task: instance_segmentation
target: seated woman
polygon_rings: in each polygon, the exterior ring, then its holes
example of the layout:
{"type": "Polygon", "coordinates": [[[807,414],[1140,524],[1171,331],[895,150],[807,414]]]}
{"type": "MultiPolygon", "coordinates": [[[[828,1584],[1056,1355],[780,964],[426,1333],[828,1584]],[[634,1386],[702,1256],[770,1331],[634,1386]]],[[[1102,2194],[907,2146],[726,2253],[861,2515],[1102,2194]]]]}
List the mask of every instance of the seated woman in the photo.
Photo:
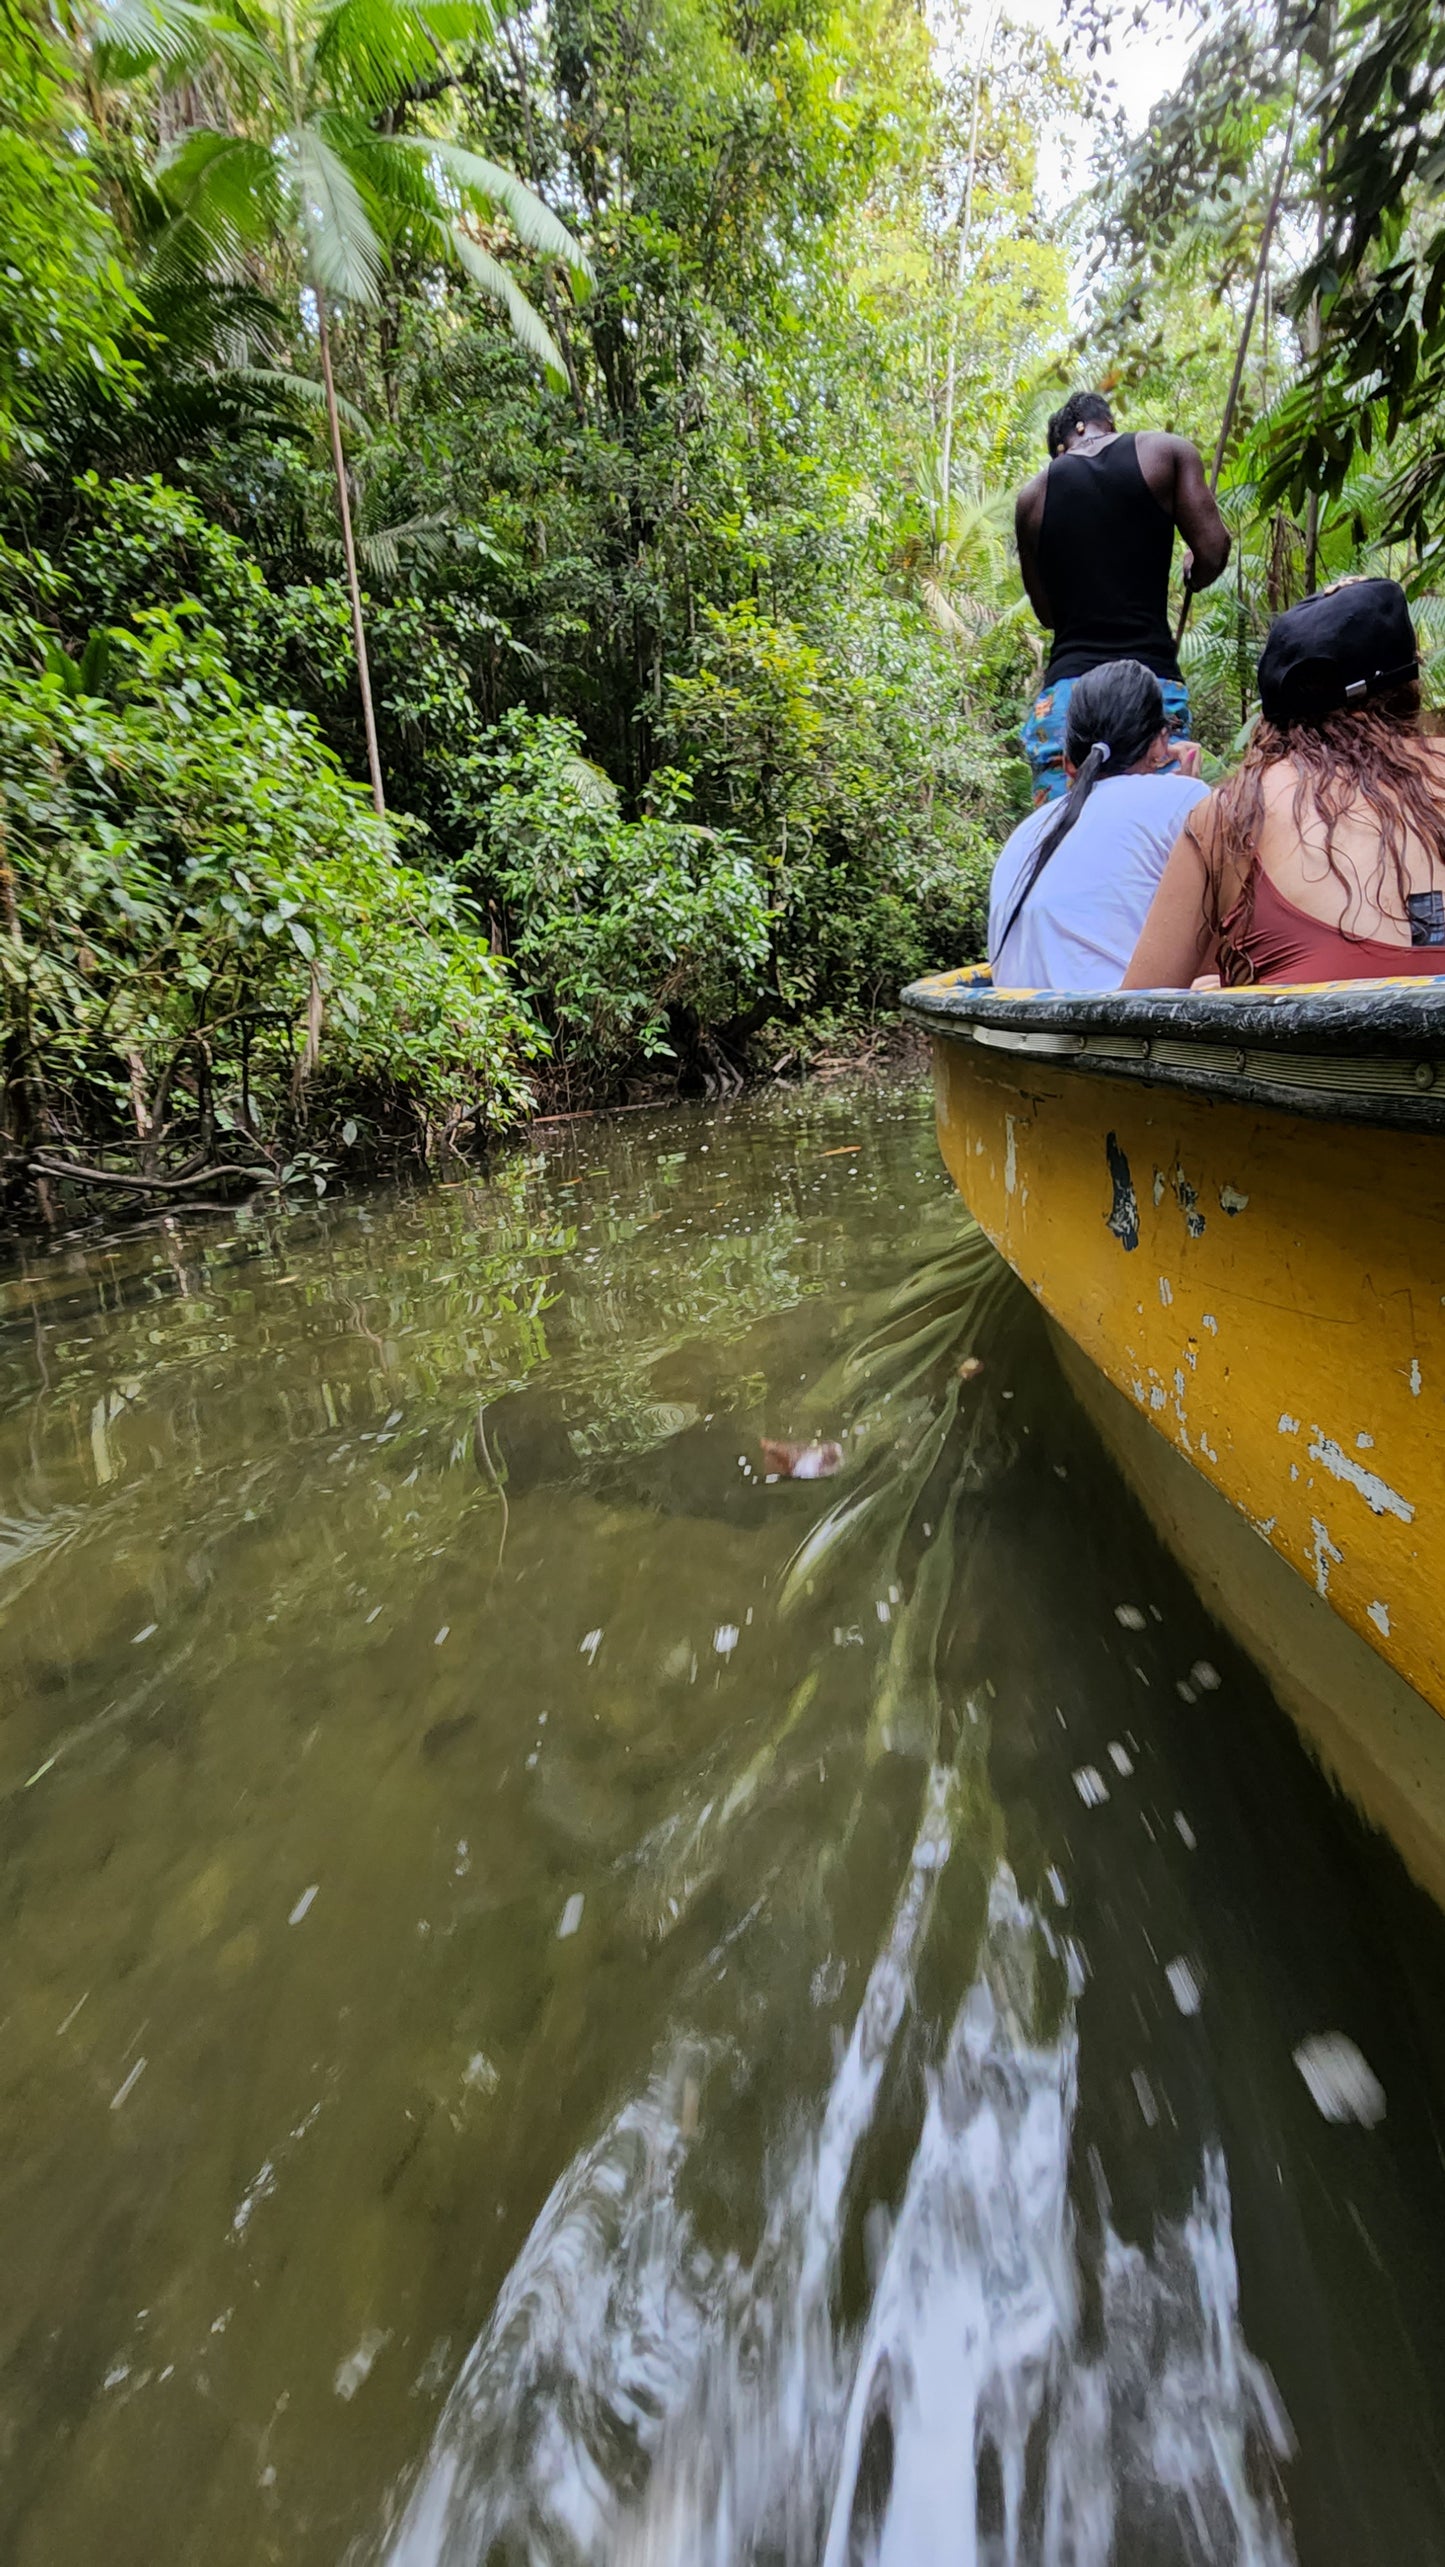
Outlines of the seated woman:
{"type": "Polygon", "coordinates": [[[989,949],[994,983],[1000,987],[1088,990],[1118,987],[1179,828],[1208,790],[1198,779],[1198,748],[1169,737],[1158,678],[1137,661],[1123,660],[1099,666],[1075,682],[1068,703],[1064,766],[1070,786],[1065,799],[1038,807],[1012,832],[997,861],[990,894],[989,949]]]}
{"type": "Polygon", "coordinates": [[[1261,716],[1242,766],[1188,821],[1175,847],[1123,983],[1126,988],[1184,987],[1213,974],[1229,986],[1445,974],[1445,745],[1420,734],[1417,645],[1404,592],[1391,580],[1346,581],[1276,618],[1258,665],[1261,716]]]}

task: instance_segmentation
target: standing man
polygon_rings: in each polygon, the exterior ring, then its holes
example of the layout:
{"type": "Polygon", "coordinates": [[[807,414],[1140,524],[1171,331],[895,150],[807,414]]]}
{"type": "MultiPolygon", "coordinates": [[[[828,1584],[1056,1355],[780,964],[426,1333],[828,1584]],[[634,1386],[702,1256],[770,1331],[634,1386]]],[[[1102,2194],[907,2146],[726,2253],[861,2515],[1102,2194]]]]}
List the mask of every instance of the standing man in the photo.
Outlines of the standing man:
{"type": "Polygon", "coordinates": [[[1100,664],[1125,658],[1139,661],[1159,678],[1170,732],[1187,737],[1190,711],[1168,618],[1168,582],[1175,528],[1185,541],[1184,576],[1190,590],[1205,589],[1219,577],[1229,559],[1230,539],[1208,485],[1199,452],[1186,438],[1164,432],[1119,433],[1103,395],[1073,393],[1048,422],[1049,465],[1021,489],[1016,504],[1016,534],[1024,586],[1041,623],[1052,630],[1053,642],[1041,693],[1021,729],[1038,805],[1066,792],[1063,758],[1066,707],[1072,682],[1100,664]]]}

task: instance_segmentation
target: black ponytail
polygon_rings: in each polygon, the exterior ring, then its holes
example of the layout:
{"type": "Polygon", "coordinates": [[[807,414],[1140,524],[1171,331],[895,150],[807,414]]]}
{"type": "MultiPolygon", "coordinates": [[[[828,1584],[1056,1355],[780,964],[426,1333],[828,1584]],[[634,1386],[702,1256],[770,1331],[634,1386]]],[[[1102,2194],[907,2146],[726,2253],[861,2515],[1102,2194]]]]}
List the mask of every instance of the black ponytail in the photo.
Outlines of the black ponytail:
{"type": "Polygon", "coordinates": [[[1107,769],[1122,777],[1137,767],[1166,724],[1159,678],[1137,661],[1119,660],[1094,669],[1073,684],[1067,708],[1065,746],[1067,758],[1078,770],[1055,822],[1042,834],[995,949],[1001,952],[1045,868],[1077,821],[1098,778],[1107,769]]]}

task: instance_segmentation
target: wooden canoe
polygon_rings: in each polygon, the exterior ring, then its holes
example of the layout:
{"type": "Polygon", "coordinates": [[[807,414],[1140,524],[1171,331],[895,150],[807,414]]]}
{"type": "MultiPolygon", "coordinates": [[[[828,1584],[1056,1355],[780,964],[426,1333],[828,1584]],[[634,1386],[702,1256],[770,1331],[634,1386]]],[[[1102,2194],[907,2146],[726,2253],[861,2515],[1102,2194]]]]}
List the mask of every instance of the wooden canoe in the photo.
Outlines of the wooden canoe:
{"type": "Polygon", "coordinates": [[[1226,992],[1069,994],[996,991],[982,967],[918,981],[904,994],[905,1013],[933,1036],[940,1147],[967,1205],[1068,1341],[1072,1378],[1167,1536],[1220,1612],[1262,1661],[1338,1775],[1401,1845],[1416,1874],[1445,1896],[1445,1125],[1445,982],[1384,982],[1226,992]]]}

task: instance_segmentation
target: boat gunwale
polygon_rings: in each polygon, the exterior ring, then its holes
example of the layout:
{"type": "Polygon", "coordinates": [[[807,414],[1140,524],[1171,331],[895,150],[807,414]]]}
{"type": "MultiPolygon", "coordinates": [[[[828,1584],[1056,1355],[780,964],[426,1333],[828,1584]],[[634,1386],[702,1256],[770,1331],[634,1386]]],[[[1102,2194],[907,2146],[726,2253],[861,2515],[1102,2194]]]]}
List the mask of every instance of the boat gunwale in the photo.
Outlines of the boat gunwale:
{"type": "Polygon", "coordinates": [[[1445,980],[1289,985],[1200,992],[1172,990],[1077,992],[995,990],[986,964],[916,980],[901,995],[904,1017],[936,1037],[975,1042],[996,1059],[1135,1081],[1279,1108],[1304,1117],[1432,1130],[1445,1129],[1445,980]]]}

